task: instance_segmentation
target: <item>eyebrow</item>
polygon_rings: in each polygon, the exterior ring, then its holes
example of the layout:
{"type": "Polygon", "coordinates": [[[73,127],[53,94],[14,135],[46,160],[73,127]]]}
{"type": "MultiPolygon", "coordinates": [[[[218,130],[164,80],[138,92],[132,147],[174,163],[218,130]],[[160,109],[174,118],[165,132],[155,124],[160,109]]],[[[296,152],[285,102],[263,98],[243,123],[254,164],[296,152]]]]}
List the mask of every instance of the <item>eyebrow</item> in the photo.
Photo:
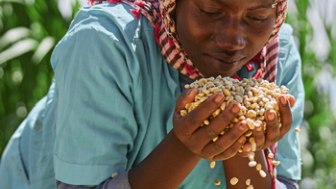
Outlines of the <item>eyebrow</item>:
{"type": "MultiPolygon", "coordinates": [[[[268,9],[272,8],[272,7],[274,3],[266,5],[258,5],[254,7],[248,8],[248,10],[252,10],[263,9],[268,9]]],[[[229,8],[229,5],[225,3],[221,0],[211,0],[218,3],[224,6],[229,8]]]]}
{"type": "Polygon", "coordinates": [[[268,9],[272,8],[272,7],[274,3],[273,4],[265,5],[260,5],[253,7],[252,7],[247,10],[251,10],[264,9],[268,9]]]}

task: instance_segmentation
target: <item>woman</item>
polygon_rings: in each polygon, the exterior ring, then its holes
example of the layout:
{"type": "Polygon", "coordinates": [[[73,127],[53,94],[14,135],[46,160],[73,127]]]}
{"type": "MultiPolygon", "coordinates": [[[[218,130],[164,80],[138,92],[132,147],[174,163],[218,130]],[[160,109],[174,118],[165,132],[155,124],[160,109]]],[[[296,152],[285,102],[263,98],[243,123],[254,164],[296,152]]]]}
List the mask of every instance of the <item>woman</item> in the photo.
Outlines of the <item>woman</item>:
{"type": "Polygon", "coordinates": [[[298,136],[294,131],[302,119],[304,95],[300,72],[300,58],[294,43],[290,26],[282,24],[285,19],[287,0],[181,0],[141,1],[113,0],[109,3],[104,3],[81,9],[72,23],[68,32],[55,48],[51,61],[55,74],[55,79],[47,96],[39,102],[13,136],[3,155],[0,170],[0,182],[5,184],[6,188],[55,188],[55,178],[57,188],[192,188],[246,188],[245,180],[249,178],[255,188],[297,188],[295,180],[299,180],[301,163],[298,136]],[[278,140],[276,159],[282,161],[277,170],[277,180],[268,172],[266,178],[260,177],[254,169],[247,166],[248,160],[246,156],[251,150],[243,134],[247,129],[246,121],[240,121],[214,143],[210,140],[221,132],[240,111],[240,105],[232,102],[227,109],[213,120],[209,126],[198,129],[201,122],[219,107],[224,97],[221,93],[212,96],[191,113],[182,118],[177,112],[194,99],[197,90],[182,90],[184,85],[198,78],[219,75],[240,78],[262,77],[279,85],[286,85],[293,96],[280,98],[279,104],[283,126],[279,129],[275,111],[267,111],[266,116],[268,127],[266,136],[260,128],[253,132],[257,142],[256,161],[261,163],[264,170],[274,168],[268,167],[263,151],[270,146],[273,150],[278,140]],[[228,184],[232,177],[240,178],[236,186],[228,184]],[[210,169],[209,164],[211,160],[216,160],[217,164],[214,169],[210,169]],[[244,153],[237,153],[238,149],[245,144],[244,153]],[[217,178],[222,183],[219,187],[213,183],[217,178]],[[112,173],[118,173],[119,176],[111,178],[112,173]],[[296,98],[294,108],[290,108],[296,98]]]}

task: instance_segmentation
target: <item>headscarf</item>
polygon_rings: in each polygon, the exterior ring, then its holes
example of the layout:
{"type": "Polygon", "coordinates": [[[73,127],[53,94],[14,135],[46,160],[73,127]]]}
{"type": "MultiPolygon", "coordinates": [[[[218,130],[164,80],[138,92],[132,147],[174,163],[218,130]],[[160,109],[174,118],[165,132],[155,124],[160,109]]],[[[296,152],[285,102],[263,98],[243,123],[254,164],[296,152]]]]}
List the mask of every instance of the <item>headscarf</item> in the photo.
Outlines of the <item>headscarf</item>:
{"type": "MultiPolygon", "coordinates": [[[[161,49],[161,53],[169,64],[181,73],[192,79],[198,79],[203,77],[199,70],[195,67],[178,41],[178,37],[176,31],[176,27],[174,19],[172,18],[176,5],[176,0],[107,0],[108,3],[117,3],[122,2],[134,8],[135,9],[130,11],[134,14],[136,19],[140,19],[140,14],[144,15],[152,24],[155,28],[154,32],[155,38],[161,49]]],[[[279,42],[278,31],[280,30],[281,26],[285,20],[287,9],[287,0],[275,0],[275,5],[277,8],[277,15],[274,27],[267,42],[258,54],[246,64],[247,71],[251,71],[252,67],[251,64],[256,64],[259,68],[253,77],[257,79],[262,78],[271,82],[275,82],[276,80],[278,56],[279,54],[279,42]]],[[[273,176],[273,189],[276,189],[275,181],[276,175],[276,171],[272,163],[272,159],[267,159],[267,162],[270,172],[273,176]]],[[[276,149],[276,144],[264,151],[266,156],[269,150],[273,153],[275,159],[276,149]]],[[[92,5],[98,2],[102,2],[104,0],[89,0],[89,3],[92,5]]],[[[240,79],[236,74],[231,77],[240,79]]]]}
{"type": "MultiPolygon", "coordinates": [[[[109,3],[117,3],[122,2],[129,5],[136,10],[131,10],[137,19],[139,19],[142,13],[152,24],[155,28],[155,32],[154,32],[156,40],[160,47],[161,53],[165,58],[168,63],[181,73],[193,79],[198,79],[203,77],[199,70],[195,67],[178,41],[178,37],[176,31],[176,27],[174,19],[172,17],[174,11],[176,7],[176,0],[136,0],[138,1],[130,0],[108,0],[109,3]]],[[[277,15],[275,25],[268,41],[259,53],[250,61],[246,65],[247,70],[250,71],[254,68],[250,64],[256,64],[259,68],[257,72],[253,77],[257,79],[260,77],[274,83],[276,79],[277,66],[279,50],[279,43],[278,32],[285,19],[287,8],[287,0],[275,0],[275,5],[277,5],[277,15]]],[[[92,4],[103,1],[104,0],[88,0],[92,4]]],[[[237,75],[233,75],[234,78],[240,79],[237,75]]]]}

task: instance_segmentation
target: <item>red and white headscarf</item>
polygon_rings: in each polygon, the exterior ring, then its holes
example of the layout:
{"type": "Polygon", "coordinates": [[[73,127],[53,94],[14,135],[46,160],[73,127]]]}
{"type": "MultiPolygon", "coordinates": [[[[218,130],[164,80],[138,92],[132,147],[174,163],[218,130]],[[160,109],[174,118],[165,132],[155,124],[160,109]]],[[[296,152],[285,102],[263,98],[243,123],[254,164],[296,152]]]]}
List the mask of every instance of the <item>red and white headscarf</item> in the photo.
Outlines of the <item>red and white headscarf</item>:
{"type": "MultiPolygon", "coordinates": [[[[138,19],[142,13],[155,27],[155,34],[156,40],[160,47],[162,55],[163,55],[168,63],[181,73],[193,79],[198,79],[203,77],[199,70],[195,67],[178,41],[175,22],[172,16],[172,14],[176,7],[176,0],[136,0],[138,1],[130,0],[108,0],[109,3],[118,3],[120,2],[125,3],[136,9],[131,11],[138,19]]],[[[277,8],[277,15],[276,22],[271,35],[267,43],[256,56],[256,57],[246,64],[247,69],[248,71],[252,69],[251,64],[258,62],[260,67],[254,77],[259,79],[260,77],[274,83],[276,79],[278,57],[279,41],[277,33],[285,19],[287,8],[287,0],[275,0],[275,4],[277,8]]],[[[92,4],[103,1],[104,0],[88,0],[92,4]]],[[[239,79],[237,75],[232,76],[239,79]]]]}
{"type": "MultiPolygon", "coordinates": [[[[198,79],[203,77],[199,70],[195,67],[178,41],[175,22],[172,15],[176,7],[176,0],[107,0],[108,3],[117,3],[121,2],[129,5],[135,9],[130,11],[134,14],[136,19],[140,19],[140,14],[144,15],[152,24],[155,28],[154,34],[157,42],[159,44],[162,54],[168,63],[181,73],[193,79],[198,79]]],[[[279,51],[279,44],[278,31],[280,30],[281,26],[285,20],[287,9],[287,0],[275,0],[274,6],[277,7],[277,13],[276,22],[270,37],[268,41],[259,53],[251,60],[246,65],[247,70],[251,71],[252,67],[251,64],[257,64],[259,68],[257,72],[253,77],[257,79],[260,77],[271,82],[276,82],[277,66],[279,51]]],[[[269,170],[273,175],[273,189],[275,189],[275,170],[272,164],[272,159],[267,159],[269,170]]],[[[265,155],[271,150],[275,156],[276,148],[276,144],[265,150],[265,155]]],[[[105,1],[103,0],[89,0],[89,4],[94,5],[95,3],[105,1]]],[[[240,79],[237,75],[233,75],[234,78],[240,79]]]]}

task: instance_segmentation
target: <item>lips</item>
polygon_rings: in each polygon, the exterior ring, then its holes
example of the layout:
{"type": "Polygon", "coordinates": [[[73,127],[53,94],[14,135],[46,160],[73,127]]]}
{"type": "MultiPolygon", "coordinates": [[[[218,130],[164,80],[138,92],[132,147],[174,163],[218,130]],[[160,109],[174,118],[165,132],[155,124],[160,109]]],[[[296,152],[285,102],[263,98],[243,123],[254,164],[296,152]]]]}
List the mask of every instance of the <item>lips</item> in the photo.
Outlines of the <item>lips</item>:
{"type": "Polygon", "coordinates": [[[242,59],[233,61],[224,61],[221,59],[215,58],[217,57],[211,57],[225,64],[235,64],[241,61],[242,60],[244,59],[242,59]]]}
{"type": "Polygon", "coordinates": [[[209,75],[215,75],[230,76],[240,69],[242,61],[244,61],[245,57],[238,56],[234,57],[227,58],[227,59],[224,57],[220,57],[213,55],[212,55],[207,54],[203,56],[204,58],[204,63],[205,69],[209,70],[208,76],[209,75]]]}
{"type": "Polygon", "coordinates": [[[228,56],[226,54],[222,54],[216,53],[218,54],[206,54],[209,56],[222,62],[222,63],[229,64],[234,64],[243,60],[245,57],[240,55],[228,56]]]}

